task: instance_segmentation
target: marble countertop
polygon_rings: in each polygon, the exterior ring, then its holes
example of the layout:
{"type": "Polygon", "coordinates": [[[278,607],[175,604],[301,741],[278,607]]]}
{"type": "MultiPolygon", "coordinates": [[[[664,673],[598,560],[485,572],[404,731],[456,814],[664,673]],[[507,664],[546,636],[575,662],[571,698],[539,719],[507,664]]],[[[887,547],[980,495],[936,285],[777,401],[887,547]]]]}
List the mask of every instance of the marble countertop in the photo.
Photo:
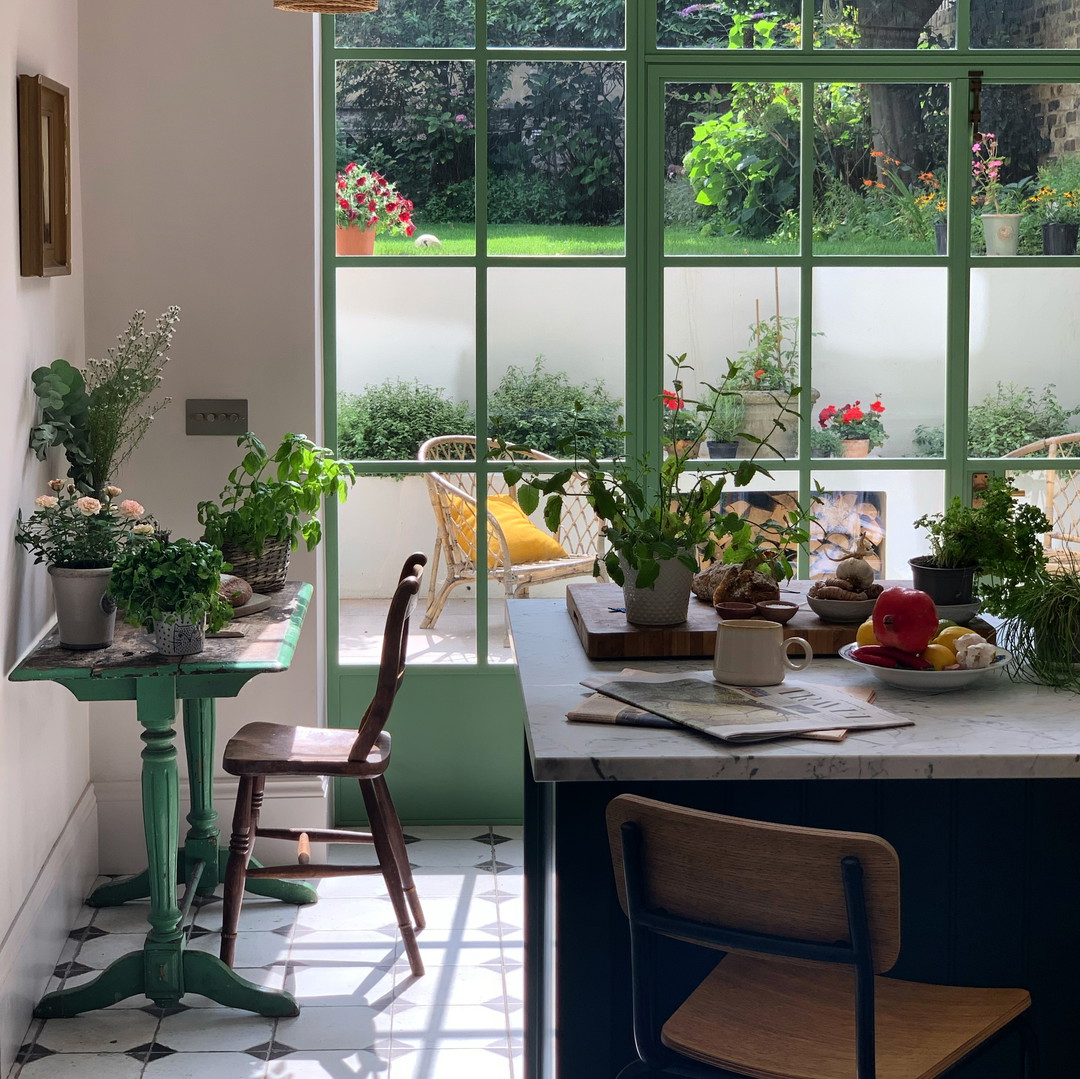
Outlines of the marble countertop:
{"type": "Polygon", "coordinates": [[[1080,777],[1080,697],[1072,693],[1012,682],[1005,673],[988,676],[972,687],[943,693],[910,693],[890,687],[839,659],[818,659],[798,678],[833,686],[874,684],[878,706],[916,720],[914,726],[850,734],[840,744],[796,739],[732,747],[696,733],[567,722],[565,712],[590,691],[578,684],[582,678],[631,666],[647,670],[701,670],[711,665],[705,660],[592,661],[586,657],[567,614],[564,599],[509,600],[510,623],[526,710],[526,732],[535,778],[540,781],[764,779],[1062,778],[1080,777]]]}

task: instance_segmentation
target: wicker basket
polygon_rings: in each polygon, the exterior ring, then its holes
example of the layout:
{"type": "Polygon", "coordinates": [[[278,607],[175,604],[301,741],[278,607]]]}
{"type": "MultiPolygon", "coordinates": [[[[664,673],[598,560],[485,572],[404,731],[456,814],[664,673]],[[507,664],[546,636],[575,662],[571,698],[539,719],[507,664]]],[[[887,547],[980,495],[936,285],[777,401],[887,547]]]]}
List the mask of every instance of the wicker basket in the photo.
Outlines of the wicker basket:
{"type": "Polygon", "coordinates": [[[280,10],[284,10],[326,14],[342,14],[372,12],[378,10],[378,0],[274,0],[274,7],[280,10]]]}
{"type": "Polygon", "coordinates": [[[268,594],[281,590],[286,579],[291,552],[288,540],[266,540],[261,556],[256,557],[239,547],[231,545],[223,545],[222,549],[225,560],[232,564],[232,574],[248,582],[255,593],[268,594]]]}

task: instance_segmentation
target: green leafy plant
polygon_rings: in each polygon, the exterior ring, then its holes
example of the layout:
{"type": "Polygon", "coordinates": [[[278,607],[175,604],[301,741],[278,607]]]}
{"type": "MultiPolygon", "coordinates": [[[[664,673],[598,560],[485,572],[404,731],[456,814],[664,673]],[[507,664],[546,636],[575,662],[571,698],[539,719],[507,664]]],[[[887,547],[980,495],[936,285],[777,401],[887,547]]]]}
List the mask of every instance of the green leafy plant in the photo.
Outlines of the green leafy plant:
{"type": "MultiPolygon", "coordinates": [[[[759,474],[770,475],[754,458],[742,459],[734,469],[711,474],[688,469],[691,447],[681,448],[675,425],[680,414],[697,417],[693,442],[700,441],[713,422],[712,405],[684,397],[684,376],[692,370],[684,356],[668,356],[674,369],[671,394],[684,404],[682,408],[664,408],[662,437],[674,450],[658,463],[647,451],[634,460],[618,455],[606,464],[589,445],[575,438],[566,448],[574,464],[552,475],[526,475],[519,463],[503,470],[504,480],[518,487],[518,502],[527,514],[536,510],[543,495],[545,523],[553,532],[558,528],[568,484],[575,472],[585,475],[586,498],[603,522],[602,531],[609,549],[602,560],[612,581],[624,583],[622,560],[637,573],[636,585],[650,588],[658,577],[661,562],[675,558],[696,570],[699,556],[711,561],[717,552],[719,539],[743,525],[740,517],[721,508],[727,481],[743,487],[759,474]]],[[[723,393],[738,368],[730,363],[728,375],[720,386],[704,384],[711,394],[723,393]]],[[[600,573],[599,562],[593,572],[600,573]]]]}
{"type": "Polygon", "coordinates": [[[1047,384],[1039,394],[1031,387],[998,382],[994,390],[970,408],[968,416],[969,452],[972,456],[999,456],[1038,440],[1069,432],[1072,428],[1070,418],[1080,407],[1065,408],[1057,401],[1054,384],[1047,384]]]}
{"type": "Polygon", "coordinates": [[[572,383],[566,371],[547,371],[543,356],[537,356],[531,368],[511,364],[489,397],[488,410],[491,437],[554,455],[575,434],[595,448],[601,457],[611,456],[622,448],[618,436],[620,399],[611,396],[600,379],[578,384],[572,383]]]}
{"type": "Polygon", "coordinates": [[[221,628],[231,617],[231,605],[218,593],[222,570],[228,568],[219,549],[206,542],[179,539],[169,543],[151,539],[122,555],[113,566],[109,588],[110,593],[125,610],[128,623],[142,625],[155,621],[200,623],[205,617],[209,631],[213,632],[221,628]]]}
{"type": "Polygon", "coordinates": [[[752,522],[739,518],[739,523],[731,526],[729,538],[723,549],[722,563],[740,565],[744,571],[754,571],[767,574],[777,581],[789,580],[795,573],[793,564],[794,548],[811,540],[810,527],[814,520],[812,512],[805,511],[801,506],[787,512],[782,520],[771,518],[763,522],[752,522]]]}
{"type": "Polygon", "coordinates": [[[842,440],[868,438],[871,448],[883,445],[887,436],[880,416],[886,411],[879,394],[864,411],[859,400],[839,407],[831,404],[826,406],[820,411],[818,421],[820,428],[833,432],[842,440]]]}
{"type": "Polygon", "coordinates": [[[217,546],[235,546],[256,557],[260,556],[267,540],[288,541],[294,551],[302,538],[310,552],[321,541],[321,524],[316,517],[324,498],[335,497],[344,502],[355,479],[354,469],[347,461],[335,459],[330,449],[318,446],[302,434],[287,434],[271,457],[254,433],[248,432],[238,438],[237,445],[247,450],[241,463],[229,474],[228,483],[219,496],[220,504],[212,501],[199,502],[197,509],[199,523],[204,526],[204,540],[217,546]]]}
{"type": "Polygon", "coordinates": [[[914,428],[913,437],[913,444],[918,456],[944,457],[944,427],[940,425],[932,426],[919,424],[914,428]]]}
{"type": "Polygon", "coordinates": [[[35,556],[35,564],[73,568],[102,568],[113,564],[120,554],[154,534],[156,526],[145,515],[144,507],[131,498],[114,504],[114,499],[122,493],[120,488],[107,484],[100,500],[92,496],[80,494],[74,484],[60,478],[49,482],[51,494],[44,494],[35,499],[36,510],[25,520],[19,512],[15,537],[17,543],[35,556]]]}
{"type": "Polygon", "coordinates": [[[1014,500],[1011,484],[1004,476],[990,477],[978,507],[966,506],[955,496],[942,513],[923,515],[913,525],[926,531],[930,541],[932,565],[942,568],[975,567],[981,578],[976,587],[985,610],[994,615],[1009,616],[1026,580],[1042,570],[1047,563],[1042,538],[1052,525],[1037,507],[1014,500]]]}
{"type": "Polygon", "coordinates": [[[708,430],[714,440],[721,442],[733,442],[738,438],[744,415],[744,404],[741,394],[729,391],[714,391],[707,401],[712,417],[708,430]]]}
{"type": "Polygon", "coordinates": [[[810,441],[811,453],[813,457],[824,458],[839,457],[842,451],[841,438],[835,431],[817,426],[812,426],[810,432],[810,441]]]}
{"type": "Polygon", "coordinates": [[[1076,647],[1080,638],[1080,574],[1073,566],[1035,573],[1018,589],[1011,605],[1012,619],[1009,624],[1008,645],[1016,662],[1009,668],[1012,679],[1068,689],[1080,693],[1080,656],[1076,647]]]}
{"type": "Polygon", "coordinates": [[[170,306],[150,332],[145,330],[146,311],[136,311],[104,359],[88,359],[85,371],[80,371],[61,359],[32,373],[33,388],[42,405],[42,421],[31,430],[30,444],[39,460],[44,460],[50,447],[63,445],[69,466],[69,475],[80,492],[99,497],[145,436],[156,412],[171,402],[170,396],[151,403],[158,390],[180,313],[179,307],[170,306]]]}
{"type": "Polygon", "coordinates": [[[338,398],[338,449],[343,458],[351,460],[415,460],[420,444],[433,436],[452,434],[471,434],[475,427],[467,402],[452,402],[443,389],[414,381],[389,379],[380,384],[369,387],[359,394],[341,393],[338,398]]]}

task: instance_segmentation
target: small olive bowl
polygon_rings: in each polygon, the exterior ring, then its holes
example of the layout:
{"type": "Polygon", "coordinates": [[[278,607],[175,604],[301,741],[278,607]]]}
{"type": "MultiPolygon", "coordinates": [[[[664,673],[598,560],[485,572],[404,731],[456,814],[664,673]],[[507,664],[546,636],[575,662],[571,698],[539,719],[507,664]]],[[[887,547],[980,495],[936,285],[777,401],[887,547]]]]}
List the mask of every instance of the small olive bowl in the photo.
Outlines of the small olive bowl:
{"type": "Polygon", "coordinates": [[[864,600],[837,600],[823,599],[807,596],[807,602],[813,612],[824,621],[841,623],[862,622],[871,616],[876,602],[876,598],[864,600]]]}
{"type": "Polygon", "coordinates": [[[799,609],[799,604],[786,601],[768,601],[756,603],[757,614],[763,618],[781,624],[785,623],[791,619],[799,609]]]}
{"type": "Polygon", "coordinates": [[[752,618],[758,613],[756,604],[752,603],[735,601],[722,601],[714,605],[717,612],[721,618],[738,619],[752,618]]]}

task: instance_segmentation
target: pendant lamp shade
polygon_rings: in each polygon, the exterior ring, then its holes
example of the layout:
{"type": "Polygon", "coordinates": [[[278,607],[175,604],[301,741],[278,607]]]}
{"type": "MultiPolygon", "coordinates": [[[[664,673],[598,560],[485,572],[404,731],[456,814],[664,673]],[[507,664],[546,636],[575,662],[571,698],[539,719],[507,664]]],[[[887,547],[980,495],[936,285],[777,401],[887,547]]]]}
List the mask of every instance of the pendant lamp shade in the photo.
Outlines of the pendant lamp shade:
{"type": "Polygon", "coordinates": [[[280,10],[295,11],[320,14],[344,14],[373,12],[378,10],[378,0],[274,0],[274,7],[280,10]]]}

